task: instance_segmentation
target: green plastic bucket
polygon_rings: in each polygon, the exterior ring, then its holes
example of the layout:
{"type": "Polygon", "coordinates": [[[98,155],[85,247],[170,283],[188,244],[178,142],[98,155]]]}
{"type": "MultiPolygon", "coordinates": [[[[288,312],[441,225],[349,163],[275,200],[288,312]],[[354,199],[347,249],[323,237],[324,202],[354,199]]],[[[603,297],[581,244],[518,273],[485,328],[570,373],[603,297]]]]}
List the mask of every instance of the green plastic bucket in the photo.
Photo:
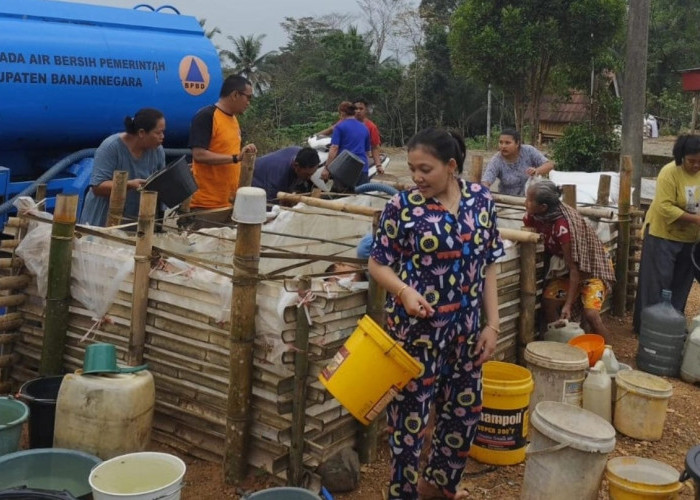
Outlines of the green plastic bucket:
{"type": "Polygon", "coordinates": [[[29,413],[29,409],[27,405],[20,401],[10,397],[0,397],[0,455],[12,453],[18,450],[23,424],[28,419],[29,413]]]}

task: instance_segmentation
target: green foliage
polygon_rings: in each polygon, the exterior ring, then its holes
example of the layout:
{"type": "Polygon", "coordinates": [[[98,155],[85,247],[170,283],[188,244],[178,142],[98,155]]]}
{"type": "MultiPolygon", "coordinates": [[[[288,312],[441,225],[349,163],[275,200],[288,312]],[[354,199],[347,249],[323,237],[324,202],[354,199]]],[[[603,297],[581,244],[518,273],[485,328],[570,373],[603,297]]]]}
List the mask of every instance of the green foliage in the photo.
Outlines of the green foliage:
{"type": "Polygon", "coordinates": [[[650,92],[647,95],[647,108],[660,120],[661,132],[666,135],[676,135],[685,131],[689,126],[692,119],[692,95],[681,91],[676,85],[674,88],[664,88],[658,96],[650,92]]]}
{"type": "Polygon", "coordinates": [[[453,63],[460,72],[485,85],[490,83],[499,87],[514,98],[517,124],[521,128],[525,109],[528,102],[538,103],[549,81],[551,71],[558,66],[581,67],[581,61],[589,61],[607,48],[622,28],[625,10],[625,0],[553,0],[546,2],[539,0],[498,1],[486,0],[465,0],[457,9],[453,17],[449,43],[453,63]]]}
{"type": "Polygon", "coordinates": [[[555,141],[553,145],[553,157],[557,170],[570,171],[598,172],[602,170],[602,152],[619,149],[619,138],[614,134],[604,133],[587,123],[569,125],[565,130],[563,137],[555,141]]]}

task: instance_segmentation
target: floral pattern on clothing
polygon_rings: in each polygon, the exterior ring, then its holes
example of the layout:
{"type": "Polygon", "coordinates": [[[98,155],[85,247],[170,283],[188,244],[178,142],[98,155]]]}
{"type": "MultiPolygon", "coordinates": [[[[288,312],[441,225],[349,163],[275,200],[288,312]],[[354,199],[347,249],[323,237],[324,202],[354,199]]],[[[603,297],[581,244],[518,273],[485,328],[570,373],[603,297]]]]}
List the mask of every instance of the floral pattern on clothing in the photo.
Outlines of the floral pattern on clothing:
{"type": "Polygon", "coordinates": [[[436,312],[432,317],[424,319],[409,317],[399,299],[391,295],[387,300],[387,323],[391,335],[402,343],[407,352],[423,364],[424,372],[415,380],[410,382],[387,408],[388,425],[392,432],[389,440],[392,457],[392,476],[389,489],[389,498],[417,499],[418,461],[431,405],[436,405],[436,423],[430,455],[422,477],[451,497],[455,493],[481,413],[481,370],[473,365],[479,354],[473,351],[480,333],[482,297],[486,267],[504,254],[504,248],[497,229],[493,198],[486,187],[459,180],[461,195],[456,215],[451,214],[437,199],[427,199],[416,189],[399,193],[389,201],[381,217],[371,256],[377,263],[393,267],[400,279],[423,295],[436,312]]]}

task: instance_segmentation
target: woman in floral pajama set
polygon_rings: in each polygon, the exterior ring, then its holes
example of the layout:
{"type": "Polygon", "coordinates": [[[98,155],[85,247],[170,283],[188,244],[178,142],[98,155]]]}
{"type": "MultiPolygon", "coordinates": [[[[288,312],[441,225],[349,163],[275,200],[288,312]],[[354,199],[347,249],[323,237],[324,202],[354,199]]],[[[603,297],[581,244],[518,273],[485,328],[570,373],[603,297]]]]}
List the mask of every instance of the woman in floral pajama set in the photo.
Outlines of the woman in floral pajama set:
{"type": "Polygon", "coordinates": [[[409,383],[387,408],[392,460],[392,475],[388,496],[393,499],[438,498],[454,498],[481,413],[481,366],[495,350],[499,328],[495,260],[505,253],[497,228],[493,200],[487,188],[458,178],[463,166],[466,150],[462,137],[437,129],[424,129],[408,142],[408,162],[416,188],[398,193],[386,204],[374,242],[369,263],[370,273],[390,294],[387,300],[387,322],[390,333],[414,357],[425,366],[419,378],[409,383]],[[419,471],[419,457],[432,404],[436,406],[436,421],[428,463],[421,477],[419,471]]]}

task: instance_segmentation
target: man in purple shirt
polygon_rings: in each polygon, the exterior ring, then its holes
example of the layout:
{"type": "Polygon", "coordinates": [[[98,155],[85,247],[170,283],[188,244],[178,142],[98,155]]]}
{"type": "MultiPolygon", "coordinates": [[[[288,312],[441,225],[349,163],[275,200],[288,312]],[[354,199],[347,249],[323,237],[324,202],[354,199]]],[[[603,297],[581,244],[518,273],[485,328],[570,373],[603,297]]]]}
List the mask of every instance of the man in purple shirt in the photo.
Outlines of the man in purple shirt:
{"type": "Polygon", "coordinates": [[[311,191],[310,178],[320,164],[318,153],[314,149],[307,147],[303,148],[292,146],[256,158],[253,175],[252,186],[261,188],[265,190],[268,203],[277,203],[277,192],[306,192],[311,191]]]}

